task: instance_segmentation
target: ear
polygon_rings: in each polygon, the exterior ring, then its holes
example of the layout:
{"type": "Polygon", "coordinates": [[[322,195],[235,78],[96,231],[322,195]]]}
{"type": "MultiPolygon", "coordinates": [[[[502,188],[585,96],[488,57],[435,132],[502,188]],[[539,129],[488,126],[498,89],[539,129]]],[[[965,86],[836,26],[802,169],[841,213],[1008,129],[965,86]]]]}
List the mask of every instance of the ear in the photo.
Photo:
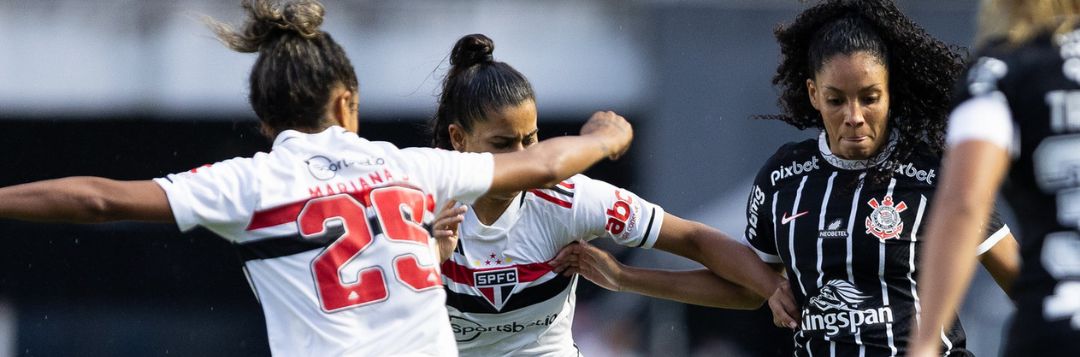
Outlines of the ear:
{"type": "Polygon", "coordinates": [[[811,104],[816,110],[820,110],[818,101],[817,96],[817,90],[816,85],[813,79],[807,79],[806,81],[808,96],[811,104]]]}
{"type": "Polygon", "coordinates": [[[451,123],[448,127],[450,141],[454,149],[458,151],[465,151],[466,145],[465,143],[466,139],[466,132],[464,128],[459,125],[455,123],[451,123]]]}
{"type": "Polygon", "coordinates": [[[351,132],[356,132],[358,128],[358,120],[356,110],[355,98],[353,91],[345,89],[337,93],[333,100],[332,107],[332,116],[335,123],[340,126],[351,132]]]}

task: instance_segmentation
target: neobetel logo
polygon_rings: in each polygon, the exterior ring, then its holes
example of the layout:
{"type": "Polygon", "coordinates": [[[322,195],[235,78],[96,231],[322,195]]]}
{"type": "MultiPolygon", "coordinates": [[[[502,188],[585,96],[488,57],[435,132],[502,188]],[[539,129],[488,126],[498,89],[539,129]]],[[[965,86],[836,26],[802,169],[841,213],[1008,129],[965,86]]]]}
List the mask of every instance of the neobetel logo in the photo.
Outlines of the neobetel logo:
{"type": "Polygon", "coordinates": [[[756,230],[758,221],[759,209],[760,205],[764,203],[765,195],[759,186],[755,185],[753,188],[749,203],[748,216],[748,220],[747,239],[752,241],[757,235],[756,230]]]}
{"type": "Polygon", "coordinates": [[[801,329],[808,332],[815,331],[823,331],[830,337],[843,333],[848,335],[858,333],[862,327],[893,322],[893,315],[890,307],[860,309],[860,305],[871,297],[865,295],[849,282],[843,280],[833,279],[820,289],[819,295],[810,299],[809,305],[821,312],[813,314],[809,308],[804,308],[801,329]]]}
{"type": "Polygon", "coordinates": [[[544,327],[549,326],[557,320],[558,314],[554,313],[547,316],[542,319],[523,321],[514,321],[506,323],[484,326],[474,321],[458,316],[451,316],[450,321],[453,333],[457,342],[468,342],[474,340],[484,333],[494,332],[505,333],[518,333],[529,327],[544,327]]]}
{"type": "Polygon", "coordinates": [[[790,177],[807,173],[819,168],[818,163],[818,159],[815,155],[812,159],[802,163],[792,162],[790,166],[782,166],[777,170],[772,171],[770,177],[773,185],[775,185],[777,181],[790,177]]]}
{"type": "Polygon", "coordinates": [[[848,236],[848,234],[845,227],[843,227],[843,220],[838,218],[832,221],[826,228],[819,231],[819,239],[846,239],[848,236]]]}
{"type": "Polygon", "coordinates": [[[901,165],[897,165],[894,163],[895,168],[894,173],[912,178],[914,178],[919,181],[922,181],[932,185],[932,181],[936,174],[934,169],[930,169],[929,171],[917,169],[913,163],[909,163],[901,165]]]}

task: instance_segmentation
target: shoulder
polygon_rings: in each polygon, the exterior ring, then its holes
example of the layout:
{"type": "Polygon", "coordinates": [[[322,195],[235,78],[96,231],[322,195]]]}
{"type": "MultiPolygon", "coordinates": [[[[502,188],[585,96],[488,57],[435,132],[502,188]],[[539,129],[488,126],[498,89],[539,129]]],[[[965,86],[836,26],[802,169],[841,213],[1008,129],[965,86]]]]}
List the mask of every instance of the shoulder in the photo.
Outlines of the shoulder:
{"type": "Polygon", "coordinates": [[[790,177],[799,176],[821,168],[817,139],[809,139],[802,141],[785,143],[771,157],[766,160],[759,170],[755,179],[755,184],[762,187],[771,187],[790,177]]]}
{"type": "Polygon", "coordinates": [[[531,189],[525,192],[526,198],[529,202],[533,202],[542,207],[566,209],[571,209],[575,207],[577,202],[581,200],[583,195],[578,192],[586,192],[586,195],[593,190],[594,182],[601,182],[591,179],[584,175],[578,174],[563,181],[551,187],[534,189],[531,189]]]}

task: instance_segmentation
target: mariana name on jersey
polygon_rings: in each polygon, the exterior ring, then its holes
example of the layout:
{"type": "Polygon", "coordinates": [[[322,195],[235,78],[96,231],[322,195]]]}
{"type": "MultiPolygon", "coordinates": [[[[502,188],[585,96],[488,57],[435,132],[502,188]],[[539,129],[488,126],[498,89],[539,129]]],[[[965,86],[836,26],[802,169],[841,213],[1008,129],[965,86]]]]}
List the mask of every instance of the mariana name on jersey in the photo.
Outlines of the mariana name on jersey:
{"type": "Polygon", "coordinates": [[[409,178],[407,175],[401,174],[396,175],[388,169],[385,168],[380,171],[375,171],[370,173],[366,176],[359,176],[348,178],[332,182],[311,186],[307,189],[311,198],[315,198],[344,193],[349,193],[364,192],[380,185],[398,180],[408,182],[409,178]]]}

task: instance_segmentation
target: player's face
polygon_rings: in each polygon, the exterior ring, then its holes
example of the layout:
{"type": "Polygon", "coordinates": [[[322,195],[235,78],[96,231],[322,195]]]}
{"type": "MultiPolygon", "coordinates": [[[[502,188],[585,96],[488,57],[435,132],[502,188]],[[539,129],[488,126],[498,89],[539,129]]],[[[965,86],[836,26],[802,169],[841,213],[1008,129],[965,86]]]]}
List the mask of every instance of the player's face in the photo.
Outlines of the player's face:
{"type": "Polygon", "coordinates": [[[501,153],[521,151],[537,142],[537,116],[535,103],[531,100],[512,107],[506,107],[496,111],[489,112],[485,120],[474,123],[471,131],[463,133],[458,140],[452,132],[451,138],[461,143],[455,143],[455,147],[462,151],[471,152],[482,152],[501,153]]]}
{"type": "Polygon", "coordinates": [[[870,158],[878,152],[888,140],[889,103],[888,72],[876,56],[863,52],[857,52],[849,55],[836,55],[827,60],[812,80],[808,78],[807,83],[811,105],[820,112],[823,119],[831,151],[840,158],[858,160],[870,158]]]}

